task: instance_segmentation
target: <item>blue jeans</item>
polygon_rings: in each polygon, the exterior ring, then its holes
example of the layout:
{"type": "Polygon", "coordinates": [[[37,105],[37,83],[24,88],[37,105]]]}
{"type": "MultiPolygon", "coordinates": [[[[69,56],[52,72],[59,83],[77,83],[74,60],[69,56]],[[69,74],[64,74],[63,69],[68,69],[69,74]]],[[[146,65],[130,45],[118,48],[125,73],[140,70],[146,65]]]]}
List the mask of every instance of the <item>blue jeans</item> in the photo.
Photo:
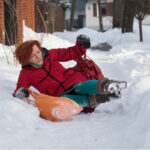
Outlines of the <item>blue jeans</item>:
{"type": "Polygon", "coordinates": [[[77,103],[81,106],[84,107],[88,107],[90,106],[88,96],[88,94],[98,94],[98,92],[96,88],[96,83],[97,85],[98,80],[89,80],[85,82],[81,82],[75,85],[74,88],[74,93],[76,94],[63,94],[59,97],[67,97],[71,99],[77,103]]]}

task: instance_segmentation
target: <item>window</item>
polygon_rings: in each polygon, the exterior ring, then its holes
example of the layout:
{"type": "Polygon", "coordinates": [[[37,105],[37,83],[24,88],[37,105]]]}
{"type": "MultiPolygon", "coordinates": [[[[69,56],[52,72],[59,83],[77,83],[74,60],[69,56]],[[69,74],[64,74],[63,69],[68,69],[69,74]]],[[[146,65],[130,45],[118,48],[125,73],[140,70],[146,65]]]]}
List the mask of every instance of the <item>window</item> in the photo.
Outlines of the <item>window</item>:
{"type": "Polygon", "coordinates": [[[105,16],[106,14],[106,3],[101,3],[101,7],[102,15],[105,16]]]}
{"type": "MultiPolygon", "coordinates": [[[[98,17],[99,16],[99,12],[98,5],[99,4],[95,3],[93,5],[93,15],[94,17],[98,17]]],[[[105,16],[106,14],[106,3],[101,3],[101,10],[102,16],[105,16]]]]}

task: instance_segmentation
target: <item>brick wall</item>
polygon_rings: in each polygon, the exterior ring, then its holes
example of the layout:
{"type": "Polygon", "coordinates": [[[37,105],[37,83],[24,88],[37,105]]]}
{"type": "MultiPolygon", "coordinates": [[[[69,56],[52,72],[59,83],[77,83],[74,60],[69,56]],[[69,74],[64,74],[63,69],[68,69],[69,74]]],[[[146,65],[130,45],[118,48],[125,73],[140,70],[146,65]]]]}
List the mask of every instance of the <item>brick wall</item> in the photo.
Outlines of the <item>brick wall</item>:
{"type": "Polygon", "coordinates": [[[25,20],[25,25],[33,30],[35,30],[35,10],[34,6],[35,8],[34,4],[34,0],[24,0],[23,11],[23,20],[25,20]]]}
{"type": "MultiPolygon", "coordinates": [[[[37,32],[46,32],[43,24],[43,20],[41,22],[41,18],[40,15],[42,14],[37,13],[36,5],[36,2],[40,2],[37,0],[16,0],[16,15],[17,21],[16,19],[17,25],[17,30],[16,45],[19,45],[23,40],[23,20],[25,21],[25,25],[33,30],[37,32]]],[[[63,31],[65,27],[65,14],[63,9],[59,6],[54,3],[46,3],[44,6],[41,2],[41,7],[40,7],[43,17],[44,20],[45,15],[44,17],[45,12],[48,12],[48,23],[46,23],[46,27],[48,32],[63,31]]],[[[3,34],[5,29],[4,26],[5,26],[4,23],[4,0],[0,0],[0,42],[5,44],[4,36],[3,34]]]]}
{"type": "Polygon", "coordinates": [[[0,0],[0,43],[4,43],[3,44],[5,43],[3,32],[4,34],[4,4],[3,0],[0,0]]]}
{"type": "Polygon", "coordinates": [[[16,45],[20,44],[22,42],[23,38],[23,20],[25,21],[25,25],[29,27],[30,28],[32,28],[32,30],[35,30],[35,13],[34,4],[34,0],[16,0],[16,5],[17,21],[17,38],[16,45]]]}
{"type": "Polygon", "coordinates": [[[63,31],[65,27],[65,14],[63,9],[59,6],[54,3],[48,3],[44,1],[36,1],[35,8],[35,20],[36,24],[35,29],[36,32],[41,32],[52,33],[58,31],[63,31]]]}
{"type": "Polygon", "coordinates": [[[17,23],[17,36],[16,45],[20,44],[22,42],[23,36],[23,21],[22,23],[23,17],[23,0],[22,1],[18,0],[16,2],[16,9],[17,23]]]}
{"type": "Polygon", "coordinates": [[[55,31],[56,31],[59,32],[57,31],[63,32],[65,28],[65,14],[63,8],[62,8],[58,6],[57,5],[56,10],[57,14],[56,12],[55,26],[55,31]]]}
{"type": "Polygon", "coordinates": [[[49,7],[46,2],[43,2],[43,5],[42,2],[38,1],[36,1],[35,6],[35,25],[36,23],[35,31],[38,32],[49,32],[47,30],[50,28],[47,28],[47,24],[44,20],[45,16],[44,16],[47,11],[49,11],[49,8],[47,7],[49,7]]]}

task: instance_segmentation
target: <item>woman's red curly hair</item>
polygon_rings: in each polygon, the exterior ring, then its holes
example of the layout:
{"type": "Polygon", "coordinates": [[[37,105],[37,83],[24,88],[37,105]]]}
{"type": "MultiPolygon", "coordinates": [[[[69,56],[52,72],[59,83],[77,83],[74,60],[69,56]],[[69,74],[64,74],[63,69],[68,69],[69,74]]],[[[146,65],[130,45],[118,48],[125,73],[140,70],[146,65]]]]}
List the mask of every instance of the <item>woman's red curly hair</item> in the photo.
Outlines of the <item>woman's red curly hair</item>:
{"type": "Polygon", "coordinates": [[[37,45],[40,50],[42,51],[41,44],[40,45],[39,41],[35,40],[31,40],[24,42],[17,47],[14,53],[14,55],[19,62],[22,66],[27,65],[29,63],[29,59],[31,55],[33,46],[36,45],[37,45]]]}

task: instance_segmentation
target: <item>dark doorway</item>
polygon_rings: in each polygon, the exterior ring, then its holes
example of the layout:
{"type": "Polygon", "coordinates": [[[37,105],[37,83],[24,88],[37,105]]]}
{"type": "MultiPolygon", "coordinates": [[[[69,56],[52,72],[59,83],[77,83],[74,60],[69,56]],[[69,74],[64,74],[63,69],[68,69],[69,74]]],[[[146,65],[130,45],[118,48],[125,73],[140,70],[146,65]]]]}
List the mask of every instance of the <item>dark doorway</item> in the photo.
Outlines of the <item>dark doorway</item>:
{"type": "Polygon", "coordinates": [[[78,28],[83,28],[83,20],[84,16],[82,15],[78,15],[78,28]]]}
{"type": "Polygon", "coordinates": [[[17,36],[16,32],[17,34],[16,27],[16,0],[4,0],[4,14],[5,20],[4,18],[5,22],[5,44],[8,45],[14,45],[16,42],[16,34],[17,36]]]}

